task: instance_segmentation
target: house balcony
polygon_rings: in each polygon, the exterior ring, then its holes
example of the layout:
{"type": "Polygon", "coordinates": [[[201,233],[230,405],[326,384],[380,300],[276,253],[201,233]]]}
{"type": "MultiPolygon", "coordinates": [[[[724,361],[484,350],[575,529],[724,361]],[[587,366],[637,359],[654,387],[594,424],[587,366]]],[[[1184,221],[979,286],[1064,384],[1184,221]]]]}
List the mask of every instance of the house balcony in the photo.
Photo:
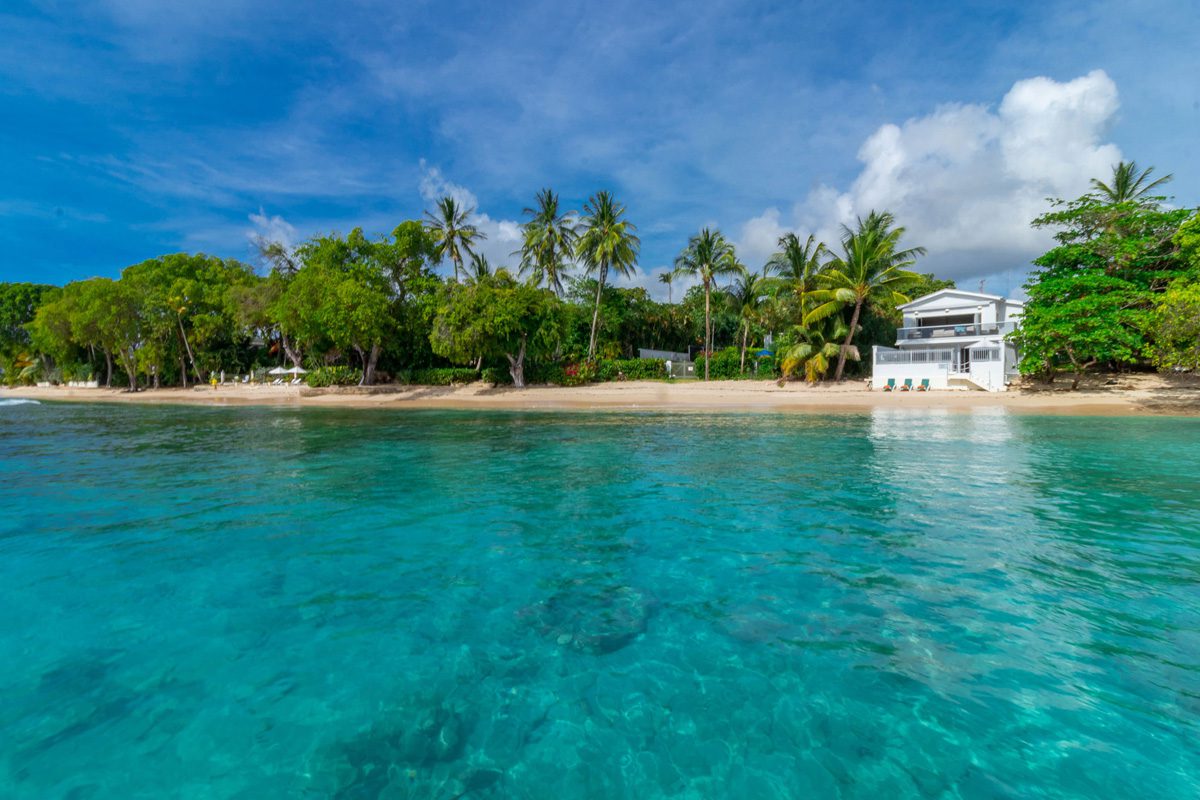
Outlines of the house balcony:
{"type": "Polygon", "coordinates": [[[905,327],[897,329],[897,342],[937,339],[947,339],[1001,335],[1007,334],[1016,328],[1014,322],[988,322],[984,323],[975,323],[944,325],[930,325],[918,327],[905,327]]]}

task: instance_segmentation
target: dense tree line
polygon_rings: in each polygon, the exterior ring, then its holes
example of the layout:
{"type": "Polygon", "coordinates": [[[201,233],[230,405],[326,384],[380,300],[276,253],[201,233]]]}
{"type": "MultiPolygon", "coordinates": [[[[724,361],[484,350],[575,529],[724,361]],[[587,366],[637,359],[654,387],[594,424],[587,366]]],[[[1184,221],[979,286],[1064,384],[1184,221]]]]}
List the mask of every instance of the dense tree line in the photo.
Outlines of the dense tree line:
{"type": "Polygon", "coordinates": [[[907,270],[921,251],[897,246],[903,231],[887,213],[873,213],[845,231],[836,254],[821,243],[789,234],[779,239],[780,251],[757,270],[742,264],[731,242],[717,230],[705,229],[689,240],[671,269],[658,276],[673,295],[664,303],[653,300],[645,289],[614,286],[612,278],[636,274],[640,242],[624,206],[608,191],[594,194],[579,213],[564,210],[557,195],[546,188],[526,214],[517,268],[494,267],[477,251],[484,235],[472,222],[475,211],[446,196],[421,220],[404,221],[385,237],[369,238],[361,230],[313,237],[296,247],[262,240],[260,268],[202,254],[170,254],[127,267],[117,279],[93,278],[58,287],[0,283],[0,368],[7,383],[94,379],[132,389],[193,385],[220,373],[241,374],[284,364],[322,372],[319,381],[371,384],[455,365],[519,385],[531,380],[568,381],[645,371],[641,367],[609,368],[599,362],[634,358],[639,348],[698,352],[706,378],[782,374],[821,380],[836,362],[836,378],[859,360],[859,347],[894,341],[895,303],[946,284],[907,270]],[[772,333],[780,346],[769,357],[756,356],[772,333]],[[675,302],[673,287],[687,278],[694,284],[675,302]],[[453,266],[449,278],[436,271],[444,263],[453,266]]]}

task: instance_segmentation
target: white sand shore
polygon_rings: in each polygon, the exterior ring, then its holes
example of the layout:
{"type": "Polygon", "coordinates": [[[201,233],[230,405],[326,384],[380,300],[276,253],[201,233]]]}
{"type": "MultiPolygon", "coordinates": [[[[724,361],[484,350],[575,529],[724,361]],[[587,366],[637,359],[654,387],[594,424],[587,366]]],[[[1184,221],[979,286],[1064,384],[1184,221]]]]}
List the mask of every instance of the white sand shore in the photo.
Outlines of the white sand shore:
{"type": "Polygon", "coordinates": [[[966,410],[996,408],[1025,413],[1096,415],[1162,414],[1200,416],[1200,382],[1190,377],[1174,380],[1152,375],[1122,376],[1111,386],[1096,378],[1076,392],[1068,391],[1069,384],[1015,389],[1004,394],[960,391],[889,393],[867,390],[861,381],[813,387],[794,382],[781,387],[769,381],[658,382],[652,381],[612,383],[575,387],[492,388],[479,385],[452,387],[391,386],[336,389],[252,385],[150,390],[134,393],[113,389],[46,387],[0,390],[0,399],[19,397],[52,401],[218,405],[270,405],[363,408],[429,408],[543,410],[652,410],[814,412],[860,411],[874,408],[966,410]]]}

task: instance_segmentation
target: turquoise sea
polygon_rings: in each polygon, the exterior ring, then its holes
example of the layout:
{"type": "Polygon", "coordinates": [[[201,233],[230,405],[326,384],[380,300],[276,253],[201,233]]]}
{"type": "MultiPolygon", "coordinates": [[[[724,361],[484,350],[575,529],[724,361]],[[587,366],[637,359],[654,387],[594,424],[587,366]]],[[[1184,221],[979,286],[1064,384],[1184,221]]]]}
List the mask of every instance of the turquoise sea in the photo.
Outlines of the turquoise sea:
{"type": "Polygon", "coordinates": [[[898,411],[840,415],[415,412],[0,404],[0,797],[17,799],[270,798],[1187,798],[1200,797],[1200,419],[1059,417],[898,411]]]}

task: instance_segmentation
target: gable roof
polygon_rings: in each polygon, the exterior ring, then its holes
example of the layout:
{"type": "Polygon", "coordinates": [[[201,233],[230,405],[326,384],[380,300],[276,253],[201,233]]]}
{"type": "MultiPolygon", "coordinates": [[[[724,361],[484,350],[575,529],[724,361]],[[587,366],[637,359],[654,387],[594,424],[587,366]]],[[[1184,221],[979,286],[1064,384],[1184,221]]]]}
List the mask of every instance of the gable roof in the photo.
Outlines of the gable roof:
{"type": "Polygon", "coordinates": [[[1006,301],[1006,298],[1001,296],[981,293],[951,288],[945,288],[915,299],[908,303],[896,307],[902,311],[914,307],[928,304],[932,300],[947,296],[952,296],[960,298],[989,302],[1006,301]]]}

